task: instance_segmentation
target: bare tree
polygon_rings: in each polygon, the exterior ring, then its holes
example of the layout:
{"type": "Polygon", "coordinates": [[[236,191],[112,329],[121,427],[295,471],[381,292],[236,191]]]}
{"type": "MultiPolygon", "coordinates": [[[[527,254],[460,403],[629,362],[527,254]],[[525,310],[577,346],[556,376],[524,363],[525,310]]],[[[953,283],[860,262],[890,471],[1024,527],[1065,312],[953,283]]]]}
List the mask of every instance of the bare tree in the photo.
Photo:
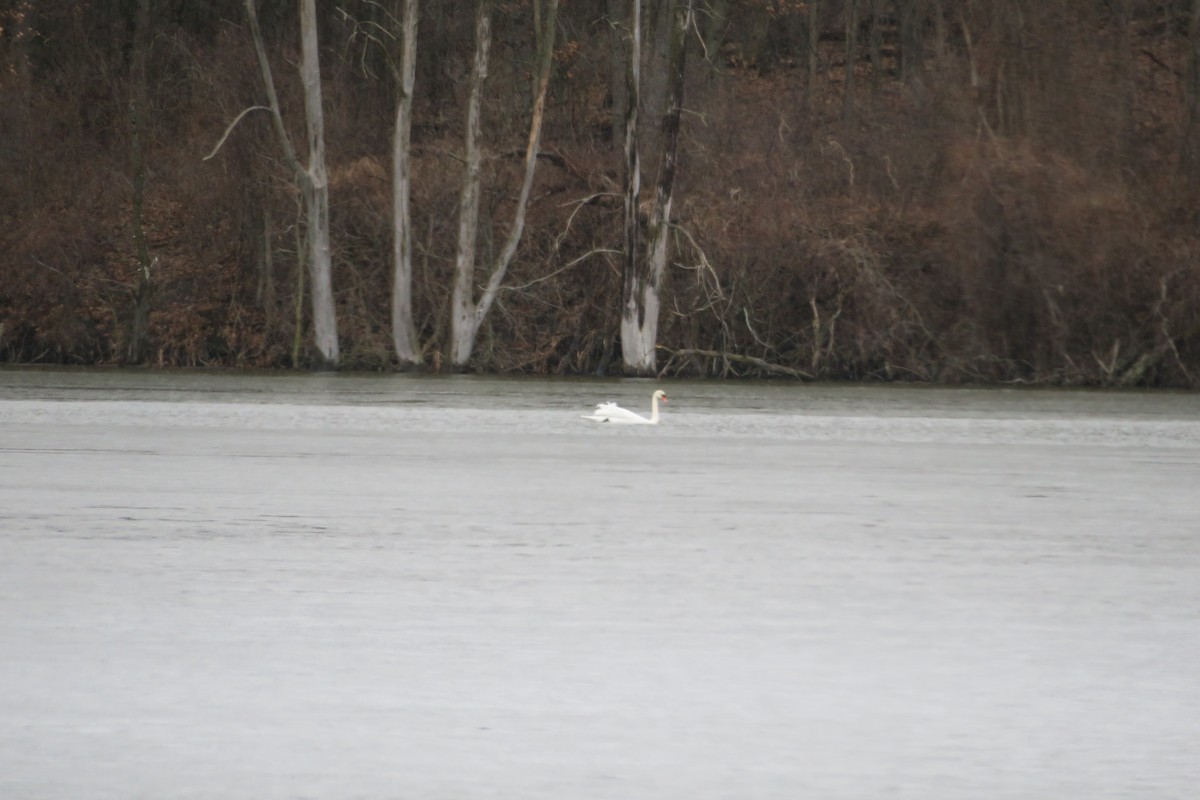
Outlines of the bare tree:
{"type": "Polygon", "coordinates": [[[639,256],[640,232],[640,159],[638,153],[638,99],[640,91],[640,0],[633,0],[631,12],[631,37],[629,72],[629,108],[626,121],[625,257],[621,327],[623,369],[629,374],[652,375],[656,370],[656,347],[661,285],[669,254],[670,219],[678,154],[679,125],[682,108],[688,34],[694,16],[694,0],[675,1],[668,56],[667,93],[662,120],[662,154],[653,203],[647,216],[647,252],[644,259],[639,256]]]}
{"type": "Polygon", "coordinates": [[[481,0],[477,8],[475,34],[476,47],[468,103],[464,149],[465,170],[458,212],[458,242],[451,314],[451,362],[456,366],[464,360],[462,350],[472,351],[474,342],[473,336],[460,343],[459,337],[471,329],[474,301],[475,252],[482,176],[480,144],[482,92],[487,75],[491,40],[491,0],[481,0]]]}
{"type": "Polygon", "coordinates": [[[400,62],[396,70],[399,93],[396,109],[393,139],[393,260],[392,330],[396,357],[402,368],[419,365],[421,359],[412,308],[412,242],[410,200],[410,151],[413,95],[416,55],[416,38],[419,15],[419,0],[403,0],[403,12],[400,62]]]}
{"type": "Polygon", "coordinates": [[[522,237],[527,208],[536,168],[557,23],[558,0],[548,0],[545,12],[542,16],[543,30],[537,37],[541,48],[538,58],[536,88],[525,155],[523,179],[508,236],[490,271],[487,282],[479,299],[475,298],[476,243],[482,175],[480,139],[483,88],[487,77],[491,32],[492,0],[480,0],[476,19],[476,49],[469,96],[464,154],[465,166],[464,183],[459,205],[459,223],[455,278],[452,296],[450,358],[453,367],[461,369],[470,361],[480,326],[495,300],[522,237]]]}
{"type": "Polygon", "coordinates": [[[245,110],[230,124],[221,140],[206,159],[214,157],[233,128],[251,110],[270,110],[273,125],[302,197],[306,220],[305,247],[309,270],[315,343],[318,351],[318,365],[336,368],[339,358],[336,317],[332,291],[332,270],[329,228],[328,182],[324,151],[324,131],[315,0],[300,0],[299,7],[302,43],[301,76],[304,87],[309,163],[307,167],[299,161],[285,127],[257,15],[255,0],[244,0],[269,107],[255,106],[245,110]]]}
{"type": "MultiPolygon", "coordinates": [[[[302,170],[302,185],[307,217],[307,244],[310,272],[314,334],[322,365],[336,367],[339,359],[339,349],[336,318],[332,288],[332,271],[329,223],[328,182],[325,162],[323,110],[320,75],[315,0],[301,0],[300,11],[302,46],[301,74],[304,87],[306,126],[309,150],[309,164],[307,170],[302,170]]],[[[251,6],[255,0],[246,0],[251,6]]]]}
{"type": "Polygon", "coordinates": [[[646,314],[646,302],[651,303],[656,329],[658,309],[658,287],[645,299],[641,281],[641,266],[639,258],[640,232],[641,177],[639,131],[639,117],[641,78],[641,0],[630,0],[630,42],[627,49],[626,90],[627,99],[624,144],[625,167],[624,208],[624,251],[621,331],[623,364],[626,370],[633,369],[649,360],[651,370],[654,364],[654,344],[652,339],[648,355],[644,354],[646,348],[642,340],[642,321],[646,314]]]}

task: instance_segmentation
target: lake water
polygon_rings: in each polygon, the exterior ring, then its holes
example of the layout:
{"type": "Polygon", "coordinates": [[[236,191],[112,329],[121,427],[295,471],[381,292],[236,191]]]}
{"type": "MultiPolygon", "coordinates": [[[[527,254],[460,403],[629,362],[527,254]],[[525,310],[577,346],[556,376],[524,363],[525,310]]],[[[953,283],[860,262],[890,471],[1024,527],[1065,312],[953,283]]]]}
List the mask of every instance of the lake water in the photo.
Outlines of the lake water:
{"type": "Polygon", "coordinates": [[[661,426],[600,426],[578,418],[602,399],[647,412],[654,382],[390,376],[201,374],[0,369],[0,798],[545,798],[777,798],[957,800],[964,798],[1193,798],[1200,773],[1200,395],[681,382],[663,384],[670,397],[661,426]]]}

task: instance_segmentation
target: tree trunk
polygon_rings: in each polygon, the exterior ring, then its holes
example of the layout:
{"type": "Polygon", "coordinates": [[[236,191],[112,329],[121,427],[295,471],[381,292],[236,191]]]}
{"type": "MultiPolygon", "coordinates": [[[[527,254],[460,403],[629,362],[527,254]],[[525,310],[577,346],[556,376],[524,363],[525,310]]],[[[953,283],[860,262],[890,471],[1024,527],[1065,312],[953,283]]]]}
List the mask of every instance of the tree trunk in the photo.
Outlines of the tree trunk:
{"type": "MultiPolygon", "coordinates": [[[[528,204],[535,174],[553,55],[559,0],[549,0],[542,21],[543,29],[536,37],[540,45],[535,93],[525,156],[522,183],[508,236],[495,262],[491,267],[487,284],[478,302],[474,300],[474,242],[477,227],[479,180],[479,153],[477,143],[479,132],[479,104],[486,72],[487,55],[484,47],[482,72],[477,68],[472,80],[471,103],[468,113],[468,141],[476,140],[468,148],[467,183],[474,181],[473,210],[468,214],[463,207],[460,212],[459,256],[451,320],[451,364],[459,370],[468,364],[474,348],[479,328],[497,297],[504,278],[522,238],[528,204]],[[466,240],[470,241],[470,260],[465,259],[463,247],[466,240]],[[464,219],[471,219],[470,231],[466,230],[461,224],[464,219]]],[[[468,187],[464,184],[464,199],[468,187]]],[[[490,37],[490,33],[478,30],[490,37]]]]}
{"type": "Polygon", "coordinates": [[[645,348],[641,341],[641,314],[638,303],[642,293],[639,275],[640,220],[640,168],[639,119],[641,68],[641,0],[630,0],[630,37],[626,75],[628,103],[625,121],[624,259],[623,266],[622,312],[620,327],[623,365],[626,370],[634,370],[645,361],[643,354],[645,348]]]}
{"type": "Polygon", "coordinates": [[[307,215],[311,293],[315,343],[319,354],[318,366],[336,368],[339,358],[339,347],[332,284],[332,265],[329,229],[328,181],[326,172],[323,113],[315,0],[301,0],[300,13],[302,44],[301,74],[305,92],[305,106],[309,153],[308,179],[304,188],[307,215]]]}
{"type": "MultiPolygon", "coordinates": [[[[627,185],[626,210],[626,275],[621,328],[624,369],[628,374],[653,375],[656,371],[656,343],[660,304],[660,290],[669,255],[670,219],[678,154],[678,144],[684,85],[688,36],[694,12],[694,0],[675,4],[673,25],[670,32],[667,77],[667,93],[662,121],[662,154],[653,207],[650,211],[647,228],[648,252],[644,265],[636,259],[636,239],[637,229],[628,230],[630,211],[637,215],[637,179],[630,180],[627,185]],[[629,249],[635,254],[631,260],[629,249]]],[[[632,161],[636,168],[636,155],[631,159],[627,152],[627,169],[632,161]]],[[[630,138],[636,143],[636,136],[630,138]]]]}
{"type": "Polygon", "coordinates": [[[858,24],[857,0],[845,0],[844,4],[845,26],[845,65],[843,107],[843,118],[849,122],[854,116],[854,81],[858,50],[857,36],[858,24]]]}
{"type": "Polygon", "coordinates": [[[454,284],[451,302],[451,326],[450,359],[453,366],[465,365],[473,348],[474,336],[474,288],[475,256],[481,186],[481,156],[479,142],[481,129],[482,95],[487,74],[491,40],[491,0],[481,0],[477,8],[475,38],[475,54],[468,103],[464,149],[465,166],[463,188],[460,196],[457,253],[454,284]]]}
{"type": "Polygon", "coordinates": [[[492,306],[522,238],[528,205],[536,170],[554,50],[559,0],[548,0],[547,7],[542,21],[544,29],[537,38],[540,43],[536,84],[524,162],[522,183],[508,237],[490,273],[488,283],[475,309],[474,331],[472,335],[472,344],[479,327],[492,306]]]}
{"type": "Polygon", "coordinates": [[[311,289],[314,337],[318,352],[317,365],[336,368],[339,358],[336,318],[332,290],[332,266],[329,234],[328,185],[324,155],[324,134],[316,19],[315,0],[300,0],[300,14],[302,45],[301,75],[305,91],[306,126],[309,149],[309,167],[300,164],[285,128],[259,24],[254,0],[244,0],[275,131],[301,193],[306,220],[305,246],[311,289]]]}
{"type": "Polygon", "coordinates": [[[151,270],[152,266],[145,230],[145,186],[146,180],[144,135],[146,123],[146,105],[148,101],[146,64],[150,42],[150,0],[138,0],[134,34],[130,109],[131,145],[130,153],[132,173],[132,231],[138,263],[137,275],[132,290],[132,310],[125,358],[131,363],[140,364],[146,360],[148,347],[148,319],[153,291],[151,270]]]}
{"type": "MultiPolygon", "coordinates": [[[[650,0],[642,2],[641,37],[643,48],[640,52],[644,68],[641,73],[639,91],[641,110],[647,114],[660,114],[667,103],[669,63],[669,45],[675,4],[684,0],[650,0]]],[[[642,160],[648,163],[656,162],[662,153],[661,130],[656,126],[649,126],[640,131],[639,138],[642,160]]]]}
{"type": "Polygon", "coordinates": [[[621,127],[624,123],[628,102],[627,84],[625,79],[626,49],[626,39],[621,30],[620,17],[620,10],[624,5],[623,0],[607,0],[606,6],[612,44],[610,55],[609,90],[611,101],[611,113],[612,141],[616,141],[621,127]]]}
{"type": "Polygon", "coordinates": [[[393,340],[397,361],[402,368],[409,368],[419,365],[421,360],[412,308],[412,239],[410,201],[410,151],[413,93],[416,58],[416,37],[419,15],[419,0],[404,0],[401,63],[397,71],[398,93],[393,139],[393,269],[392,324],[393,340]]]}

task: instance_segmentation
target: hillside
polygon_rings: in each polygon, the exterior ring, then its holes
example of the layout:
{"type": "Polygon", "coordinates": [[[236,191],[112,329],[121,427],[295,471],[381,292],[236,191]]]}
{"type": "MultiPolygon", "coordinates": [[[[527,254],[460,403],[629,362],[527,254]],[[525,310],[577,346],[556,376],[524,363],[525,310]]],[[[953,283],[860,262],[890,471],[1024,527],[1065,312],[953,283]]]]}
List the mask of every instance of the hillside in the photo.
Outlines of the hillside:
{"type": "MultiPolygon", "coordinates": [[[[826,379],[1195,387],[1200,374],[1200,0],[955,4],[924,0],[828,0],[817,5],[779,0],[728,0],[698,17],[688,65],[671,256],[659,333],[660,367],[668,375],[785,375],[826,379]]],[[[312,361],[297,192],[266,114],[248,114],[213,158],[204,160],[240,111],[265,101],[241,2],[155,5],[144,31],[137,27],[137,0],[105,4],[12,2],[0,5],[0,362],[295,367],[312,361]]],[[[545,131],[525,236],[473,357],[474,370],[547,374],[619,372],[622,232],[621,24],[611,0],[566,3],[561,11],[545,131]]],[[[396,91],[389,31],[400,4],[360,0],[323,11],[321,34],[335,296],[344,369],[391,369],[391,140],[396,91]]],[[[426,366],[444,369],[472,22],[448,0],[422,3],[413,134],[414,308],[426,366]]],[[[532,9],[528,0],[497,5],[493,62],[484,110],[486,151],[480,252],[498,249],[512,213],[529,113],[532,9]]],[[[294,3],[258,3],[292,141],[305,141],[294,3]]],[[[650,37],[644,68],[652,89],[660,71],[652,41],[660,3],[647,3],[650,37]]],[[[657,166],[652,134],[644,164],[651,179],[657,166]]]]}

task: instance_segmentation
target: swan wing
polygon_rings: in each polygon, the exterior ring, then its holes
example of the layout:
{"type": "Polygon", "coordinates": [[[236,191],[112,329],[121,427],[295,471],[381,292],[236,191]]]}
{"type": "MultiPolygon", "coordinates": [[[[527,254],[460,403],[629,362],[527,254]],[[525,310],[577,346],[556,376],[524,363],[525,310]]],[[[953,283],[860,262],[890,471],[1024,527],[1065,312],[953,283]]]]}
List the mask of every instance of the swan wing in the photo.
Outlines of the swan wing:
{"type": "Polygon", "coordinates": [[[648,424],[649,420],[637,414],[614,403],[600,403],[591,415],[586,415],[582,418],[600,422],[609,422],[619,424],[648,424]]]}
{"type": "Polygon", "coordinates": [[[610,415],[613,409],[620,409],[614,402],[602,402],[597,405],[595,410],[591,414],[585,415],[581,418],[601,422],[606,422],[610,421],[610,415]]]}

